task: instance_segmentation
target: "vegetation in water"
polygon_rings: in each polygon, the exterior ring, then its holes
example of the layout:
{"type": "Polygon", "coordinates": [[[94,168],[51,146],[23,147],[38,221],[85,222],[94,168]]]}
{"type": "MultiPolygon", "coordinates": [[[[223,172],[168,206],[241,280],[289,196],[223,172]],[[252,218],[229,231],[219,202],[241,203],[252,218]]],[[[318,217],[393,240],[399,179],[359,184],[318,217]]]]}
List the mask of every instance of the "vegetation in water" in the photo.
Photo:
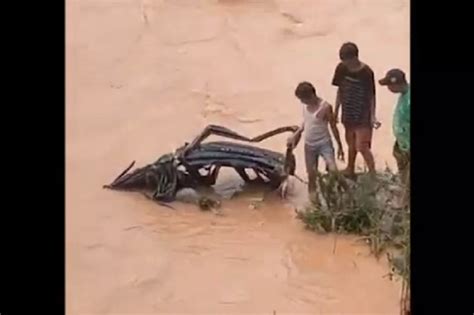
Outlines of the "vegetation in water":
{"type": "Polygon", "coordinates": [[[402,314],[409,314],[410,266],[410,211],[408,207],[403,208],[398,206],[404,189],[397,175],[387,168],[384,172],[379,173],[375,179],[368,175],[360,175],[354,180],[349,180],[339,174],[318,174],[317,179],[317,191],[310,204],[304,211],[299,211],[298,216],[305,224],[307,228],[318,232],[329,233],[359,234],[370,246],[371,252],[378,258],[385,252],[393,271],[389,274],[389,278],[398,277],[403,280],[402,291],[402,314]]]}

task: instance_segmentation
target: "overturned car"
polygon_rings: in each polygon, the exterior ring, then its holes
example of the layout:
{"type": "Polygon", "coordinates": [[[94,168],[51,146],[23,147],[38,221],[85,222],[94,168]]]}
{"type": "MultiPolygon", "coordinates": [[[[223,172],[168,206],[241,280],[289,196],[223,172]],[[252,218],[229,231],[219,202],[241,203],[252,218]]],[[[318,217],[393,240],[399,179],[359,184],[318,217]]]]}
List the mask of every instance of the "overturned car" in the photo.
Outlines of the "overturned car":
{"type": "Polygon", "coordinates": [[[275,189],[279,189],[284,196],[286,189],[286,184],[288,177],[295,174],[296,163],[293,151],[299,139],[294,146],[286,148],[286,153],[281,153],[246,144],[242,144],[229,141],[202,142],[211,135],[217,135],[236,140],[255,143],[285,132],[295,133],[299,126],[287,126],[278,128],[252,138],[245,137],[225,127],[214,125],[208,125],[191,143],[187,143],[182,147],[178,148],[175,152],[163,155],[155,162],[129,172],[136,162],[134,161],[111,183],[102,187],[108,189],[130,191],[152,191],[150,198],[158,202],[163,203],[174,201],[178,190],[185,188],[195,188],[199,186],[211,186],[215,184],[221,167],[229,167],[234,169],[245,182],[258,181],[269,185],[275,189]],[[251,180],[246,170],[253,170],[257,177],[251,180]]]}

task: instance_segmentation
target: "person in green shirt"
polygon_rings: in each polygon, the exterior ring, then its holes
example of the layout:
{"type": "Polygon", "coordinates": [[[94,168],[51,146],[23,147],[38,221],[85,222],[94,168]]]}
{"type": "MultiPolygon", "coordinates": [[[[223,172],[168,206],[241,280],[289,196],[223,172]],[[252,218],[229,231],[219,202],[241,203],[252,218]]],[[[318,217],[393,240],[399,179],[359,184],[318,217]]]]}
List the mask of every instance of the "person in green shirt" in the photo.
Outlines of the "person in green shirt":
{"type": "MultiPolygon", "coordinates": [[[[393,150],[393,154],[397,162],[398,169],[401,177],[402,182],[407,187],[407,191],[409,191],[410,159],[410,86],[406,79],[405,73],[399,69],[392,69],[386,73],[385,77],[379,80],[379,84],[387,87],[390,91],[399,95],[398,101],[394,112],[393,121],[393,132],[396,139],[393,150]]],[[[407,201],[405,197],[403,201],[407,201]]]]}

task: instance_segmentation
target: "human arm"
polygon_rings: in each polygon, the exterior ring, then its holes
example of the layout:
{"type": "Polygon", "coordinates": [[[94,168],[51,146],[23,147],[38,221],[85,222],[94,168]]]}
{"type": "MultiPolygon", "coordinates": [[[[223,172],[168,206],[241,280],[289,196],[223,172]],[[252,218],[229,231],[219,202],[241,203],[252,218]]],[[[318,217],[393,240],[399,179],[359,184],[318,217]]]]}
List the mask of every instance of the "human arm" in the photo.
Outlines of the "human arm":
{"type": "Polygon", "coordinates": [[[369,103],[370,109],[370,118],[371,126],[376,129],[378,129],[381,125],[381,124],[378,120],[376,114],[376,91],[374,73],[369,67],[368,85],[368,89],[370,93],[370,105],[369,103]]]}
{"type": "Polygon", "coordinates": [[[344,161],[344,153],[342,143],[340,137],[339,131],[337,125],[336,117],[334,113],[333,114],[332,106],[328,104],[327,115],[330,126],[332,132],[336,141],[338,147],[337,152],[337,157],[343,161],[344,161]]]}
{"type": "Polygon", "coordinates": [[[298,144],[301,138],[301,136],[304,130],[304,123],[302,123],[295,133],[290,136],[289,137],[287,140],[287,146],[293,148],[298,144]]]}
{"type": "Polygon", "coordinates": [[[344,74],[343,73],[345,68],[344,67],[342,63],[341,63],[336,67],[332,81],[332,85],[336,86],[337,88],[337,93],[335,103],[335,110],[334,114],[336,123],[339,122],[339,113],[341,105],[341,91],[340,86],[342,82],[344,74]]]}
{"type": "Polygon", "coordinates": [[[371,124],[374,129],[378,129],[381,125],[376,116],[376,105],[375,95],[373,95],[370,103],[371,113],[371,124]]]}

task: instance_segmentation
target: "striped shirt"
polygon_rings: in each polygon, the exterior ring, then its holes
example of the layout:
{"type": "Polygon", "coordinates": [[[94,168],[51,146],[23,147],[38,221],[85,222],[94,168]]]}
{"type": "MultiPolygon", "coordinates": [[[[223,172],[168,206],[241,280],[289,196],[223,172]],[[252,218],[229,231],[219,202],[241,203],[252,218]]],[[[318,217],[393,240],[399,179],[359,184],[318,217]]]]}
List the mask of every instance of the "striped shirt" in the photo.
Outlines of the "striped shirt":
{"type": "Polygon", "coordinates": [[[359,70],[355,72],[351,72],[342,62],[336,68],[332,84],[339,87],[341,105],[342,109],[342,122],[344,125],[361,126],[369,126],[371,122],[370,116],[371,110],[371,100],[375,95],[375,87],[374,74],[372,70],[369,66],[365,65],[359,70]]]}

